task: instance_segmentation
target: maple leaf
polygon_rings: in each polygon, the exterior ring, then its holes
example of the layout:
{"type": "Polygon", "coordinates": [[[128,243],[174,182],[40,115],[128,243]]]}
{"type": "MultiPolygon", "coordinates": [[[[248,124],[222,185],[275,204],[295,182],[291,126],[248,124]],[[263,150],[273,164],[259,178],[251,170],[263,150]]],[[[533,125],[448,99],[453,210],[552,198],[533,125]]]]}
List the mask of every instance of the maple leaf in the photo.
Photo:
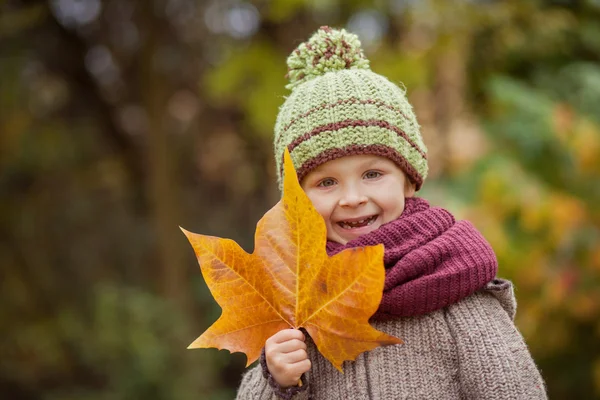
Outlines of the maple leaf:
{"type": "Polygon", "coordinates": [[[233,240],[196,234],[182,229],[194,249],[205,280],[213,296],[222,309],[221,317],[187,348],[216,348],[247,354],[247,367],[258,358],[266,340],[281,329],[303,327],[311,336],[318,349],[341,373],[343,360],[353,360],[361,353],[383,345],[403,343],[399,339],[376,330],[367,321],[378,308],[382,295],[385,276],[383,261],[383,245],[347,249],[330,258],[326,252],[326,225],[300,186],[289,154],[286,149],[284,164],[284,196],[257,224],[254,253],[248,254],[233,240]]]}

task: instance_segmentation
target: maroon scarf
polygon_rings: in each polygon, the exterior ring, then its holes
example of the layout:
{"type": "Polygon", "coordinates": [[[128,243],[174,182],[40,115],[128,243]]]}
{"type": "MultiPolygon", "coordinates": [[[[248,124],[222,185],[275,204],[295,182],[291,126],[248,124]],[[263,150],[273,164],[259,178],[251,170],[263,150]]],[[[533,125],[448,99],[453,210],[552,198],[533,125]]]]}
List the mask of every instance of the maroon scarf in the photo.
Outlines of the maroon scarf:
{"type": "Polygon", "coordinates": [[[468,220],[456,222],[452,214],[444,209],[430,206],[426,200],[419,198],[407,198],[404,211],[398,219],[382,226],[378,229],[349,242],[345,246],[328,240],[327,251],[330,256],[347,248],[381,244],[385,246],[384,259],[386,274],[383,296],[379,308],[372,318],[380,320],[425,314],[457,302],[482,288],[495,277],[497,270],[497,260],[491,246],[468,220]]]}

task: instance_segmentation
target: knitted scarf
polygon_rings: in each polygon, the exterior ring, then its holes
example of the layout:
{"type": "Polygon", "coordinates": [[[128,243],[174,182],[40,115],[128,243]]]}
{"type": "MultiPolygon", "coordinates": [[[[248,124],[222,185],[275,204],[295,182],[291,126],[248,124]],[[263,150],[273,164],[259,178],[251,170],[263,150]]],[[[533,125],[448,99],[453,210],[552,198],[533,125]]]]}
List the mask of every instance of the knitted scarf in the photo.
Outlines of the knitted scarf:
{"type": "Polygon", "coordinates": [[[327,242],[327,252],[331,256],[347,248],[384,244],[384,262],[386,274],[383,296],[379,308],[372,318],[381,320],[425,314],[455,303],[482,288],[495,277],[497,270],[497,260],[491,246],[468,220],[456,222],[452,214],[444,209],[430,206],[426,200],[412,197],[406,199],[405,208],[401,216],[396,220],[383,225],[379,229],[357,238],[344,245],[331,241],[327,242]]]}

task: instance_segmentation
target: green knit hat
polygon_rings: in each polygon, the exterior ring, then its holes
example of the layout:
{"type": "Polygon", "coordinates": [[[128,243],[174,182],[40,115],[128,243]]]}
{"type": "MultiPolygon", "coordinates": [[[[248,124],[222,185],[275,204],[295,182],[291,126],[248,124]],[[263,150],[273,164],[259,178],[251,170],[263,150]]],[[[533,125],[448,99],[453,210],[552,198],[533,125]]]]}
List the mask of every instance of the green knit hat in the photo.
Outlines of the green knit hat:
{"type": "Polygon", "coordinates": [[[357,36],[344,30],[336,30],[325,26],[320,28],[308,41],[299,45],[287,59],[289,84],[285,87],[293,90],[280,109],[275,126],[274,148],[279,182],[281,188],[283,155],[285,147],[289,150],[300,181],[309,172],[323,163],[346,155],[373,154],[387,157],[398,165],[419,190],[428,173],[426,149],[421,136],[418,123],[404,91],[386,78],[371,71],[357,36]]]}

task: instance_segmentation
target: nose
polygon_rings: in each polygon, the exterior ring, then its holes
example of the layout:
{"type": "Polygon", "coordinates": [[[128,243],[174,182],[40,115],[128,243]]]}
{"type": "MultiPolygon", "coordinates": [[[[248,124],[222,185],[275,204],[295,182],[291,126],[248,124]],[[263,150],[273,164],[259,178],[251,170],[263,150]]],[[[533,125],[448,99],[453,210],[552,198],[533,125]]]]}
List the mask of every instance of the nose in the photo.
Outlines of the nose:
{"type": "Polygon", "coordinates": [[[350,186],[345,188],[339,201],[339,205],[343,207],[356,207],[360,205],[365,204],[368,200],[367,196],[364,194],[354,186],[350,186]]]}

